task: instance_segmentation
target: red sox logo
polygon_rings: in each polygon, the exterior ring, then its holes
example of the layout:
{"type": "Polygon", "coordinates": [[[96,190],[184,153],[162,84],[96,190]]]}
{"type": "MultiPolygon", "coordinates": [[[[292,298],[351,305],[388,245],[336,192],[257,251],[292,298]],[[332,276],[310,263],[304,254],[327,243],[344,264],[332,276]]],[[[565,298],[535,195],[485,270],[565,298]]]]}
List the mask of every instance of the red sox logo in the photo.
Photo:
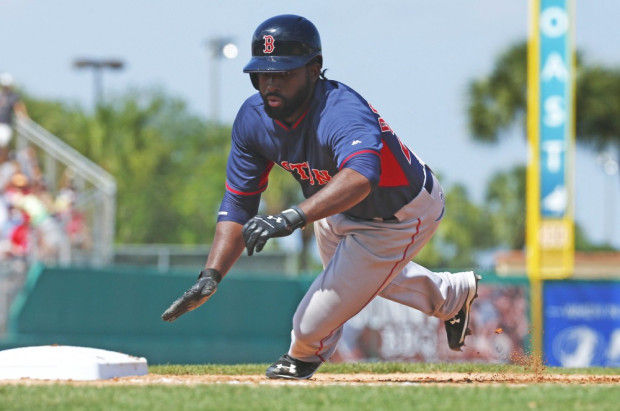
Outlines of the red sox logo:
{"type": "Polygon", "coordinates": [[[263,52],[269,54],[273,52],[275,48],[275,40],[273,36],[269,35],[265,35],[263,36],[264,42],[264,47],[263,52]]]}

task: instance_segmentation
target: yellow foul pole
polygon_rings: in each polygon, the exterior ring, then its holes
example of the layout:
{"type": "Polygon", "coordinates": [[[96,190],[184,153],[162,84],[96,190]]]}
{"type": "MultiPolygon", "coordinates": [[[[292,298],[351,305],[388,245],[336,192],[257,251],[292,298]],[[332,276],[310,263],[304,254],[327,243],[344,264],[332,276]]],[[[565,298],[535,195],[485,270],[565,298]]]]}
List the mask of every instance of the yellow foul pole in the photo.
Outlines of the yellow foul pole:
{"type": "Polygon", "coordinates": [[[526,266],[530,283],[530,297],[532,345],[532,353],[536,359],[542,357],[542,307],[541,262],[539,238],[540,216],[539,194],[540,190],[540,127],[540,84],[539,80],[540,52],[539,18],[540,0],[530,0],[529,28],[527,62],[527,122],[528,150],[526,205],[526,266]]]}
{"type": "Polygon", "coordinates": [[[530,285],[532,351],[535,359],[542,359],[543,349],[543,280],[550,279],[558,280],[572,276],[574,261],[574,211],[573,200],[575,117],[575,101],[574,2],[570,0],[530,0],[529,32],[527,62],[527,118],[528,154],[526,205],[526,223],[527,269],[530,285]]]}

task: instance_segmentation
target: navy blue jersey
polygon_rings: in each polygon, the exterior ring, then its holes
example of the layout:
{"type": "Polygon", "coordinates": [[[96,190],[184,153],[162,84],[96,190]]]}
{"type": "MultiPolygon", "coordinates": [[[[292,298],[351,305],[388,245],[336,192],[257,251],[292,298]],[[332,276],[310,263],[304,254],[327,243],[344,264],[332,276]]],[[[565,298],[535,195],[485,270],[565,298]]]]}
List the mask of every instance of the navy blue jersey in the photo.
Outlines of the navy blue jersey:
{"type": "Polygon", "coordinates": [[[393,131],[373,107],[356,92],[344,84],[330,80],[318,80],[309,109],[291,126],[272,119],[265,113],[262,99],[258,93],[248,98],[239,110],[232,129],[232,145],[227,165],[226,191],[218,215],[218,221],[233,221],[243,224],[257,213],[261,193],[267,188],[269,172],[275,164],[285,169],[300,183],[304,196],[308,198],[322,188],[343,168],[351,168],[368,178],[372,185],[372,191],[365,199],[344,213],[353,217],[368,219],[379,217],[388,218],[417,195],[422,188],[425,176],[424,165],[398,138],[393,131]]]}

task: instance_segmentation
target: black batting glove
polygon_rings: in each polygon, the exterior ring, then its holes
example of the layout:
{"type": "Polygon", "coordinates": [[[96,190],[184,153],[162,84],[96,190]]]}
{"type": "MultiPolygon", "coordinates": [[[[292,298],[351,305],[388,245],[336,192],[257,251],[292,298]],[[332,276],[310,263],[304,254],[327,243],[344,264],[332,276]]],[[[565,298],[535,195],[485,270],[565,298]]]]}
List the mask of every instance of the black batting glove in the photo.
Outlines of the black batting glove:
{"type": "Polygon", "coordinates": [[[170,307],[162,314],[162,320],[170,322],[174,321],[183,314],[197,308],[204,303],[216,292],[218,284],[221,280],[221,275],[216,269],[207,269],[200,272],[199,276],[195,284],[180,297],[172,303],[170,307]]]}
{"type": "Polygon", "coordinates": [[[247,250],[248,255],[251,256],[255,250],[260,253],[269,238],[282,237],[290,235],[295,229],[303,227],[306,223],[306,217],[302,210],[295,206],[275,215],[257,215],[252,218],[243,226],[242,233],[247,250]]]}

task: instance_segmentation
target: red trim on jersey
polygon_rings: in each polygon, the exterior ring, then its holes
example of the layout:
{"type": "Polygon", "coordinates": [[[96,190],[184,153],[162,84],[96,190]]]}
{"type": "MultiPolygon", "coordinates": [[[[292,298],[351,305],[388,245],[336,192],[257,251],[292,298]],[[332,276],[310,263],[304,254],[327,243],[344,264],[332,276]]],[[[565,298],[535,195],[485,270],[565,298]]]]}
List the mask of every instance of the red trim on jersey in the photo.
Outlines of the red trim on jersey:
{"type": "Polygon", "coordinates": [[[297,128],[302,121],[308,113],[310,108],[309,106],[308,108],[294,123],[291,127],[289,127],[280,121],[278,120],[274,120],[274,122],[287,131],[297,128]]]}
{"type": "Polygon", "coordinates": [[[305,117],[308,113],[309,111],[309,107],[299,118],[292,126],[292,129],[294,129],[298,127],[301,122],[305,117]]]}
{"type": "Polygon", "coordinates": [[[269,162],[265,170],[261,175],[259,182],[259,187],[263,187],[262,186],[267,184],[269,174],[274,164],[273,162],[269,162]]]}
{"type": "Polygon", "coordinates": [[[370,150],[366,149],[368,150],[363,150],[353,153],[344,159],[340,166],[339,165],[339,170],[341,170],[344,166],[351,158],[360,154],[369,153],[370,153],[380,156],[378,155],[380,154],[373,150],[370,150]]]}
{"type": "MultiPolygon", "coordinates": [[[[364,304],[351,318],[356,315],[366,306],[379,294],[386,284],[391,278],[396,267],[405,260],[407,252],[411,245],[415,244],[415,238],[419,233],[421,223],[421,219],[419,218],[417,219],[416,232],[412,236],[410,243],[406,247],[403,252],[402,258],[394,264],[388,275],[381,284],[375,293],[364,304]]],[[[322,362],[325,362],[325,359],[321,356],[320,352],[323,348],[324,341],[330,338],[336,330],[337,330],[348,320],[345,320],[338,326],[334,329],[324,338],[320,342],[320,346],[314,354],[319,357],[322,362]]]]}
{"type": "Polygon", "coordinates": [[[278,120],[274,120],[274,122],[283,128],[287,131],[289,131],[289,130],[288,126],[287,126],[278,120]]]}
{"type": "Polygon", "coordinates": [[[383,146],[381,150],[381,173],[379,183],[379,187],[386,187],[405,186],[410,184],[403,170],[392,151],[388,146],[384,140],[382,140],[383,146]]]}
{"type": "Polygon", "coordinates": [[[267,185],[256,191],[250,192],[245,192],[234,189],[226,182],[225,185],[227,190],[233,193],[238,195],[249,196],[261,193],[266,190],[267,186],[267,185]]]}
{"type": "Polygon", "coordinates": [[[409,149],[403,144],[401,140],[397,137],[397,140],[403,153],[405,156],[409,164],[411,164],[411,155],[409,149]]]}
{"type": "Polygon", "coordinates": [[[232,193],[245,196],[249,196],[253,195],[258,194],[266,190],[268,181],[268,177],[271,170],[274,165],[273,162],[269,162],[259,179],[259,187],[261,187],[259,190],[251,192],[245,192],[234,189],[228,184],[228,181],[226,181],[226,188],[232,193]]]}

